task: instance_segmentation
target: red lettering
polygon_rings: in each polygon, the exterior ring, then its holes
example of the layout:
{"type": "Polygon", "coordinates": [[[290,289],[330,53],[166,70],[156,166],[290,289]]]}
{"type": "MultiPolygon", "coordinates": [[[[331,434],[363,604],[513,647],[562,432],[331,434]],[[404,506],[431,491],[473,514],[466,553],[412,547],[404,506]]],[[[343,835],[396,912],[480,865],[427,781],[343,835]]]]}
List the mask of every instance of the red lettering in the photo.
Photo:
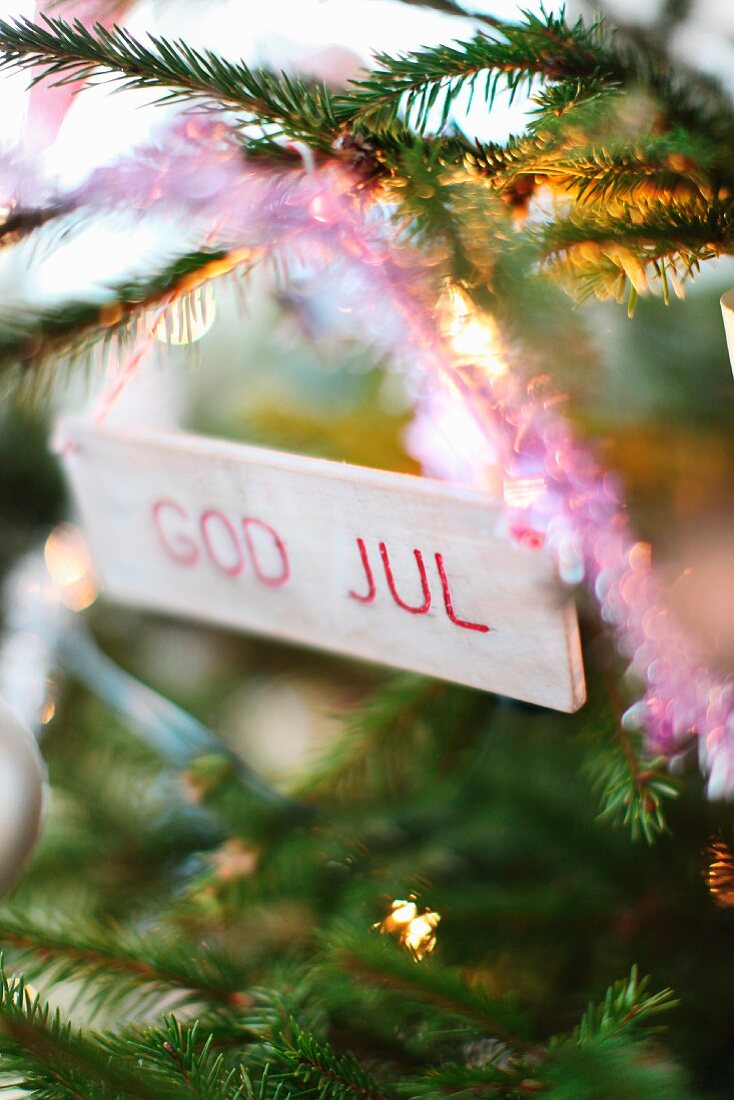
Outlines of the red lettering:
{"type": "Polygon", "coordinates": [[[452,623],[465,629],[483,632],[488,632],[491,628],[486,625],[463,620],[458,618],[455,613],[447,575],[442,553],[435,553],[435,559],[442,586],[445,606],[448,617],[452,623]]]}
{"type": "MultiPolygon", "coordinates": [[[[419,615],[425,614],[431,609],[432,598],[422,551],[417,549],[413,550],[418,570],[424,601],[418,606],[413,606],[405,602],[398,593],[388,549],[385,542],[379,542],[379,549],[388,586],[393,599],[398,606],[412,614],[419,615]]],[[[492,629],[488,625],[459,618],[454,608],[452,595],[443,555],[436,552],[435,559],[442,588],[444,603],[447,616],[454,625],[464,629],[485,633],[492,629]]],[[[364,539],[356,538],[357,545],[367,584],[367,591],[363,595],[351,589],[348,594],[352,598],[366,604],[372,604],[376,597],[376,584],[364,539]]]]}
{"type": "Polygon", "coordinates": [[[414,549],[413,553],[418,567],[424,599],[423,603],[417,607],[413,607],[402,600],[397,591],[387,548],[385,542],[379,542],[379,548],[389,588],[394,600],[398,606],[412,614],[420,615],[425,614],[430,610],[432,600],[423,557],[420,550],[414,549]]]}
{"type": "Polygon", "coordinates": [[[217,570],[229,577],[239,576],[246,567],[246,551],[250,558],[255,577],[259,582],[271,587],[279,587],[287,583],[291,575],[291,568],[285,543],[276,530],[265,521],[252,517],[242,517],[242,536],[226,515],[217,509],[206,509],[199,517],[200,544],[191,531],[191,517],[185,508],[175,500],[163,499],[155,503],[152,510],[153,521],[156,531],[167,554],[181,565],[192,567],[202,558],[202,544],[206,555],[217,570]]]}
{"type": "Polygon", "coordinates": [[[199,560],[200,554],[199,549],[193,539],[179,532],[171,532],[171,538],[166,534],[162,513],[167,509],[185,520],[190,519],[187,511],[178,503],[169,499],[163,499],[155,503],[152,510],[154,525],[166,552],[179,564],[190,568],[199,560]]]}
{"type": "Polygon", "coordinates": [[[263,583],[269,586],[276,587],[284,585],[289,579],[291,574],[290,565],[285,545],[278,533],[268,524],[261,520],[250,517],[246,517],[241,521],[247,546],[256,576],[263,583]],[[259,555],[252,536],[251,527],[260,528],[270,537],[280,560],[280,570],[274,575],[267,575],[262,571],[259,555]]]}
{"type": "Polygon", "coordinates": [[[366,577],[368,585],[368,589],[366,595],[361,595],[351,589],[348,593],[350,597],[365,604],[370,604],[375,601],[376,591],[376,586],[371,566],[369,560],[364,540],[361,538],[357,538],[357,545],[359,550],[361,561],[366,577]]]}
{"type": "Polygon", "coordinates": [[[244,560],[241,548],[235,531],[228,519],[219,511],[211,509],[203,513],[200,520],[200,526],[202,537],[208,556],[214,565],[222,572],[231,577],[237,576],[242,572],[244,565],[244,560]],[[229,564],[220,557],[221,543],[219,549],[214,545],[209,529],[212,521],[217,521],[221,530],[226,532],[226,537],[234,553],[233,560],[229,564]]]}

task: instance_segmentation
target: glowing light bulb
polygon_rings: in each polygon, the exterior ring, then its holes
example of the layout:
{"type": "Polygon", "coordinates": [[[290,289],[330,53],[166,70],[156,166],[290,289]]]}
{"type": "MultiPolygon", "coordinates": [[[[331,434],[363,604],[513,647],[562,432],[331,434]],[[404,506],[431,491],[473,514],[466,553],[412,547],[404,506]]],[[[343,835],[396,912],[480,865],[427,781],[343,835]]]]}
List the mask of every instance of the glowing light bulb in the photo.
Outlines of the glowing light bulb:
{"type": "Polygon", "coordinates": [[[174,346],[181,346],[193,343],[202,338],[213,325],[216,315],[216,304],[211,283],[207,282],[190,291],[186,296],[178,300],[164,317],[156,323],[153,330],[157,341],[174,346]]]}
{"type": "Polygon", "coordinates": [[[80,611],[90,606],[97,598],[98,590],[93,578],[93,571],[91,559],[85,539],[79,529],[69,524],[58,525],[49,535],[44,546],[44,558],[49,574],[59,590],[62,602],[73,611],[80,611]]]}
{"type": "Polygon", "coordinates": [[[493,380],[507,371],[507,364],[502,352],[497,325],[490,316],[479,314],[465,293],[456,287],[451,287],[447,293],[443,326],[444,333],[460,360],[479,367],[493,380]]]}
{"type": "Polygon", "coordinates": [[[439,913],[426,909],[420,914],[413,896],[406,900],[396,899],[391,904],[390,911],[383,921],[372,926],[383,934],[395,935],[403,947],[407,949],[416,962],[420,961],[436,947],[436,935],[435,930],[441,918],[439,913]]]}
{"type": "Polygon", "coordinates": [[[707,885],[710,893],[718,905],[725,908],[734,907],[734,856],[729,846],[721,838],[712,838],[708,851],[709,860],[705,875],[707,885]]]}
{"type": "Polygon", "coordinates": [[[56,707],[55,702],[51,699],[47,699],[42,706],[39,720],[42,725],[48,725],[54,717],[56,712],[56,707]]]}

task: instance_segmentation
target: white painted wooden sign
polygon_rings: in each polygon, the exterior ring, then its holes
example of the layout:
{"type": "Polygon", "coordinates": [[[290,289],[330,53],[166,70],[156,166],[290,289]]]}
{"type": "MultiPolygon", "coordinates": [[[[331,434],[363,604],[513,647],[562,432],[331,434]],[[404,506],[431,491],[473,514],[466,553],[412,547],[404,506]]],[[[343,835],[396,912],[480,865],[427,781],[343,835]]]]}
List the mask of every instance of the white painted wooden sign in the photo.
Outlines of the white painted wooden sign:
{"type": "Polygon", "coordinates": [[[575,605],[556,585],[548,554],[498,535],[504,510],[496,497],[430,480],[302,457],[178,433],[122,430],[65,420],[59,430],[62,451],[104,589],[116,600],[310,645],[476,687],[564,711],[577,710],[585,696],[575,605]]]}

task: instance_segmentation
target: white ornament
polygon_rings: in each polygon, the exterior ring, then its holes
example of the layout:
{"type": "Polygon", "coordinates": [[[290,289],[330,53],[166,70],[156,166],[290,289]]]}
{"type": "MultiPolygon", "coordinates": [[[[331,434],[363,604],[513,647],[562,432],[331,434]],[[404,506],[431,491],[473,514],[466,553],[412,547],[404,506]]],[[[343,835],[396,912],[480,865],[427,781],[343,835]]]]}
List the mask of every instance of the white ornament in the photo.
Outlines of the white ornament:
{"type": "Polygon", "coordinates": [[[728,291],[722,296],[720,301],[723,317],[727,343],[733,374],[734,372],[734,289],[728,291]]]}
{"type": "Polygon", "coordinates": [[[35,843],[39,829],[43,798],[44,766],[31,730],[20,720],[4,700],[0,697],[0,896],[4,895],[15,883],[35,843]]]}

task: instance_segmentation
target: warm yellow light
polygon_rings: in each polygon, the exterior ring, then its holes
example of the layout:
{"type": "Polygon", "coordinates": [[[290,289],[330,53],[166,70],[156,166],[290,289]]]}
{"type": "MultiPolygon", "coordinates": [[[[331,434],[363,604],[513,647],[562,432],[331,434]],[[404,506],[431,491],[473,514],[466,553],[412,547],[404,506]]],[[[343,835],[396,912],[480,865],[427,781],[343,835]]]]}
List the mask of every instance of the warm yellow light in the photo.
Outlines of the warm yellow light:
{"type": "Polygon", "coordinates": [[[495,378],[506,372],[507,366],[501,347],[498,328],[493,319],[487,315],[479,314],[465,293],[456,287],[451,287],[446,297],[444,332],[460,360],[483,369],[490,378],[495,378]]]}
{"type": "Polygon", "coordinates": [[[163,318],[156,323],[153,329],[156,339],[163,343],[175,346],[181,346],[196,342],[206,334],[213,324],[216,316],[216,304],[211,283],[207,282],[195,288],[173,305],[163,318]]]}
{"type": "Polygon", "coordinates": [[[404,926],[408,926],[417,917],[417,906],[414,901],[410,901],[394,900],[391,905],[391,912],[380,925],[383,931],[392,933],[400,931],[404,926]]]}
{"type": "Polygon", "coordinates": [[[440,918],[434,912],[418,916],[410,922],[402,941],[415,959],[420,960],[435,947],[436,939],[434,928],[440,918]]]}
{"type": "Polygon", "coordinates": [[[81,532],[71,524],[63,524],[56,527],[48,536],[44,549],[44,555],[46,566],[53,581],[59,587],[62,602],[73,611],[81,611],[91,605],[97,597],[98,590],[93,578],[92,562],[86,542],[81,532]]]}
{"type": "Polygon", "coordinates": [[[48,699],[43,705],[40,715],[40,722],[43,726],[49,724],[55,716],[56,710],[55,701],[48,699]]]}
{"type": "Polygon", "coordinates": [[[217,878],[224,882],[230,882],[250,876],[257,870],[259,859],[259,853],[257,849],[250,846],[238,839],[233,839],[225,842],[219,849],[211,853],[211,862],[217,878]]]}
{"type": "Polygon", "coordinates": [[[719,906],[726,908],[734,906],[734,856],[728,845],[720,839],[713,839],[709,847],[709,861],[706,876],[706,880],[709,891],[719,906]]]}
{"type": "Polygon", "coordinates": [[[425,910],[420,914],[413,897],[407,900],[397,899],[392,902],[390,911],[383,921],[376,923],[373,927],[384,934],[396,935],[400,943],[408,950],[415,961],[420,961],[436,947],[436,937],[435,930],[441,918],[437,912],[425,910]]]}

